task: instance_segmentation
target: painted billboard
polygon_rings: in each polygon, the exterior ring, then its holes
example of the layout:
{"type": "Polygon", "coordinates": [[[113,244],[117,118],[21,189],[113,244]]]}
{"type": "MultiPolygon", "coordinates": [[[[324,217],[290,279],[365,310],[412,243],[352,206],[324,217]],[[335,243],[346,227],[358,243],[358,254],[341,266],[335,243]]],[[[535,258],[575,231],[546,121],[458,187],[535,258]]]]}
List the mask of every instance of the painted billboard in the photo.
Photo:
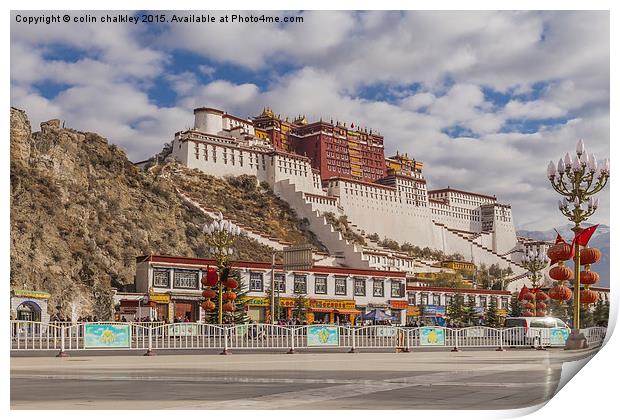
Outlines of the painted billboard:
{"type": "Polygon", "coordinates": [[[130,346],[131,337],[130,326],[126,324],[85,324],[84,329],[84,348],[129,348],[130,346]]]}
{"type": "Polygon", "coordinates": [[[445,346],[445,332],[443,328],[426,327],[422,327],[420,330],[420,346],[445,346]]]}
{"type": "Polygon", "coordinates": [[[307,345],[316,347],[321,346],[339,346],[339,331],[338,327],[330,326],[309,326],[307,329],[307,345]]]}
{"type": "Polygon", "coordinates": [[[569,330],[565,328],[552,328],[550,331],[550,345],[555,346],[553,345],[564,346],[565,344],[569,334],[569,330]]]}

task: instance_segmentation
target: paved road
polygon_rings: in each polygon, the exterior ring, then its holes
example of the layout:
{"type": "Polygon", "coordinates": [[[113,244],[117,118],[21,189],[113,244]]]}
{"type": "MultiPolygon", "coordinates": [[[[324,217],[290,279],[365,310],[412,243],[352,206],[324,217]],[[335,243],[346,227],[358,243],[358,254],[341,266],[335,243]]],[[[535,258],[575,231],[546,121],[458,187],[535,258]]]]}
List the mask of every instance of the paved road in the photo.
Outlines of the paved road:
{"type": "Polygon", "coordinates": [[[159,355],[155,357],[142,357],[133,355],[111,356],[90,356],[79,354],[68,358],[38,357],[11,357],[11,409],[504,409],[521,408],[543,403],[555,393],[560,378],[562,362],[589,356],[590,352],[567,352],[560,350],[539,351],[525,350],[503,352],[487,351],[451,353],[439,352],[328,354],[311,353],[288,355],[283,354],[183,355],[159,355]]]}

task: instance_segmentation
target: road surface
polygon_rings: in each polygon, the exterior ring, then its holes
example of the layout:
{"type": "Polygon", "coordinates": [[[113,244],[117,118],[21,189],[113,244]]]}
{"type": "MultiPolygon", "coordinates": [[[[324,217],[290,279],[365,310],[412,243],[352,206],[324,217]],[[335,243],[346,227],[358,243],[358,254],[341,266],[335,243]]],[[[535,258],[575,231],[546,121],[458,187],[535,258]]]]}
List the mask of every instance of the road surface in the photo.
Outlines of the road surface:
{"type": "Polygon", "coordinates": [[[557,389],[563,362],[589,356],[591,352],[568,352],[556,349],[546,351],[520,350],[501,352],[492,351],[381,353],[316,353],[288,354],[276,353],[219,355],[215,354],[173,354],[144,357],[136,355],[87,355],[76,353],[67,358],[43,357],[11,357],[11,409],[513,409],[537,405],[551,398],[557,389]]]}

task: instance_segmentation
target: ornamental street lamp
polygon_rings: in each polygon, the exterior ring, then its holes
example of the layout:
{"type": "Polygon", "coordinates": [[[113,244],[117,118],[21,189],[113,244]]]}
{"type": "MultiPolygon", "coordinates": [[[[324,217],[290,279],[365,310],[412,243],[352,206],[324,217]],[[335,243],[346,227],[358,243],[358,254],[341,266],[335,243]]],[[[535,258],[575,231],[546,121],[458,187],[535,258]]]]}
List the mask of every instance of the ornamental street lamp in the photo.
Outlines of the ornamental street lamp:
{"type": "MultiPolygon", "coordinates": [[[[582,231],[581,224],[594,214],[599,204],[598,198],[592,197],[604,188],[608,181],[610,173],[609,159],[605,159],[600,166],[594,154],[589,155],[586,151],[583,140],[579,140],[576,147],[576,156],[573,160],[567,152],[564,159],[560,158],[556,166],[552,161],[548,164],[547,175],[553,187],[564,199],[558,200],[558,208],[569,220],[575,224],[572,230],[576,236],[582,231]]],[[[566,344],[566,349],[574,349],[585,348],[586,344],[585,337],[580,332],[580,297],[581,293],[580,270],[580,245],[575,243],[574,266],[575,266],[573,328],[566,344]]]]}
{"type": "MultiPolygon", "coordinates": [[[[231,222],[224,220],[220,211],[218,218],[209,224],[205,224],[203,231],[205,234],[209,253],[215,258],[217,267],[220,275],[226,270],[230,269],[231,259],[234,250],[233,246],[241,234],[240,228],[231,222]]],[[[218,281],[219,294],[218,317],[218,323],[222,325],[223,317],[223,285],[222,281],[218,281]]]]}
{"type": "Polygon", "coordinates": [[[543,302],[549,298],[545,293],[540,290],[540,281],[542,280],[543,276],[541,272],[548,264],[548,260],[542,249],[537,253],[531,250],[525,253],[522,258],[522,266],[528,271],[527,276],[529,277],[532,287],[528,296],[532,298],[527,300],[532,300],[534,315],[539,316],[544,316],[546,304],[543,302]]]}

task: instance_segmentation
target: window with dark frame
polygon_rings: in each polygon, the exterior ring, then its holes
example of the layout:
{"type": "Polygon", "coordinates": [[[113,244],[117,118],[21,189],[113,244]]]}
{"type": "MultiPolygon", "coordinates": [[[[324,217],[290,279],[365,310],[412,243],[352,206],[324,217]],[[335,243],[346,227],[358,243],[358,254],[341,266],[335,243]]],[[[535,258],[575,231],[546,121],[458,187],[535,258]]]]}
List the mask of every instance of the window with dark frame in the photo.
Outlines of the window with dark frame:
{"type": "Polygon", "coordinates": [[[354,295],[357,296],[366,296],[366,279],[361,278],[357,278],[355,279],[354,280],[354,295]]]}
{"type": "Polygon", "coordinates": [[[374,281],[373,279],[373,297],[383,297],[384,295],[384,281],[375,279],[374,281]]]}
{"type": "Polygon", "coordinates": [[[300,274],[295,274],[294,277],[294,293],[299,294],[303,294],[307,293],[307,279],[306,275],[300,274]]]}
{"type": "Polygon", "coordinates": [[[391,297],[401,297],[401,283],[398,281],[392,280],[391,283],[391,297]]]}
{"type": "Polygon", "coordinates": [[[347,278],[345,277],[336,277],[335,280],[335,294],[338,295],[346,295],[347,293],[346,282],[347,278]]]}
{"type": "Polygon", "coordinates": [[[327,276],[315,276],[315,293],[318,294],[327,294],[327,276]]]}
{"type": "Polygon", "coordinates": [[[278,292],[282,293],[286,293],[286,285],[285,274],[283,273],[275,273],[274,275],[275,291],[278,292]]]}
{"type": "Polygon", "coordinates": [[[168,288],[170,287],[170,269],[156,268],[153,271],[153,287],[157,287],[168,288]]]}
{"type": "Polygon", "coordinates": [[[198,283],[199,272],[196,270],[185,270],[175,269],[173,276],[173,287],[181,289],[198,289],[198,283]]]}
{"type": "Polygon", "coordinates": [[[262,292],[263,290],[263,273],[261,272],[250,272],[250,281],[249,290],[252,291],[257,291],[262,292]]]}

